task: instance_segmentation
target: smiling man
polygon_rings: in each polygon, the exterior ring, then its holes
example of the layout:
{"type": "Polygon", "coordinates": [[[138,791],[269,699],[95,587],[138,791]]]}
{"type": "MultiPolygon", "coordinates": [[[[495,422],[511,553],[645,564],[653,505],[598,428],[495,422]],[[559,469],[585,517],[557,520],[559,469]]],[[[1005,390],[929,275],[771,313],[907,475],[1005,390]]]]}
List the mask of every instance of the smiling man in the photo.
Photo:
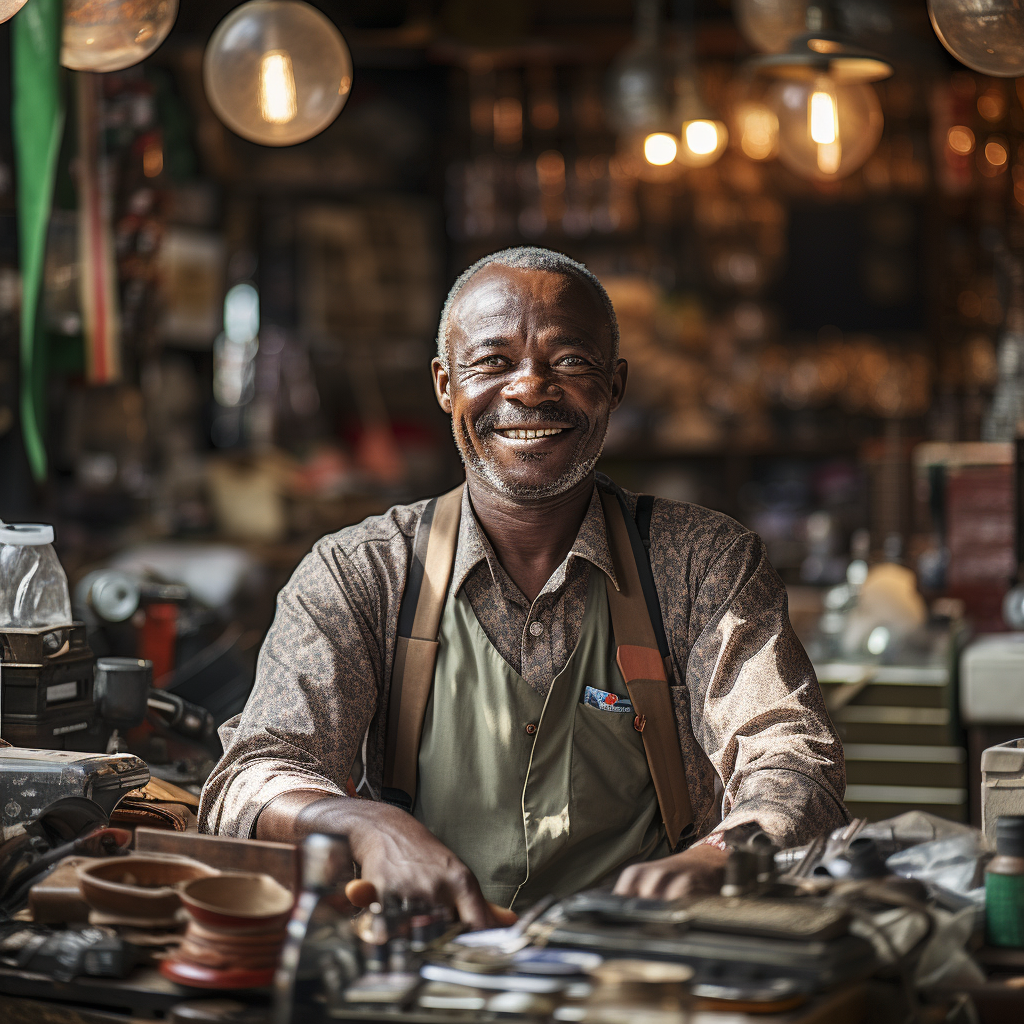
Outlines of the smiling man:
{"type": "Polygon", "coordinates": [[[483,258],[456,281],[444,307],[432,369],[437,400],[447,414],[467,472],[465,486],[442,498],[397,508],[320,540],[282,591],[245,712],[221,729],[226,752],[204,789],[200,820],[207,831],[293,841],[314,831],[346,833],[361,871],[363,899],[388,895],[449,904],[474,928],[504,920],[499,910],[609,882],[621,893],[670,898],[718,886],[728,845],[761,830],[782,846],[801,843],[846,821],[844,759],[810,664],[789,622],[786,593],[757,536],[721,514],[694,505],[630,494],[595,473],[610,417],[622,400],[627,380],[614,311],[602,285],[581,265],[551,250],[520,247],[483,258]]]}

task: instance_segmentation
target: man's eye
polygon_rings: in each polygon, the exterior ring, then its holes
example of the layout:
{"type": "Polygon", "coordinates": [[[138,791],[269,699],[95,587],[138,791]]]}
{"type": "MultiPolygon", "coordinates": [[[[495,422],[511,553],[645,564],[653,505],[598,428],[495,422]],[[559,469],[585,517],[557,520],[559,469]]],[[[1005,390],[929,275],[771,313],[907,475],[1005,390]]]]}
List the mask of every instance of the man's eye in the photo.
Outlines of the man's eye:
{"type": "Polygon", "coordinates": [[[577,367],[585,366],[589,365],[588,361],[582,357],[574,355],[570,356],[566,356],[559,360],[556,365],[560,366],[577,367]]]}
{"type": "Polygon", "coordinates": [[[486,357],[479,361],[477,365],[493,367],[502,367],[508,364],[504,356],[496,355],[492,355],[486,357]]]}

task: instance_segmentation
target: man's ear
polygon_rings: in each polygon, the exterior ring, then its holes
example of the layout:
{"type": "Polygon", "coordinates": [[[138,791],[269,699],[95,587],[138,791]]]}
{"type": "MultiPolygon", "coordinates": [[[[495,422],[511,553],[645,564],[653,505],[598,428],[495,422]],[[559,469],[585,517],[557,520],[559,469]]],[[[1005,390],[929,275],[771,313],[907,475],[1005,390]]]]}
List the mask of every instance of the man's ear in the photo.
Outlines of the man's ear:
{"type": "Polygon", "coordinates": [[[431,364],[436,399],[444,412],[450,416],[452,411],[450,393],[450,374],[439,358],[435,357],[431,364]]]}
{"type": "Polygon", "coordinates": [[[628,371],[628,365],[625,359],[618,359],[616,364],[612,372],[612,393],[611,397],[610,410],[614,411],[621,403],[625,393],[628,371]]]}

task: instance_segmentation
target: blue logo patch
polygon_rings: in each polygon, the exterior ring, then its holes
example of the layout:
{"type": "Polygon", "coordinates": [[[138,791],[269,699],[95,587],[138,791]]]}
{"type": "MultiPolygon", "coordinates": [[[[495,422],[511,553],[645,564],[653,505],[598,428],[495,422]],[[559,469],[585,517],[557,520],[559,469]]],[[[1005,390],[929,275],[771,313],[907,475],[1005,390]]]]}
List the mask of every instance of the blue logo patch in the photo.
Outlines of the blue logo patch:
{"type": "Polygon", "coordinates": [[[633,714],[633,707],[628,697],[620,697],[613,693],[601,690],[591,686],[587,686],[584,695],[584,703],[588,706],[607,712],[625,714],[633,714]]]}

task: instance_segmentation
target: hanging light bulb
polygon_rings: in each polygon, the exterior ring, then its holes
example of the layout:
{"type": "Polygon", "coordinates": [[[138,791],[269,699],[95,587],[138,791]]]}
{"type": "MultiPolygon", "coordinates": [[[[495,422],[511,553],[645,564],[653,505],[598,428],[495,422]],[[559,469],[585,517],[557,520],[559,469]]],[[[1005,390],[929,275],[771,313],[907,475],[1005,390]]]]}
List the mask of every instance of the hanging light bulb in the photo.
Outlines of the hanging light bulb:
{"type": "Polygon", "coordinates": [[[944,46],[957,60],[976,71],[995,77],[1018,77],[1024,75],[1024,11],[1018,3],[1009,3],[990,0],[928,0],[928,11],[934,31],[944,46]]]}
{"type": "Polygon", "coordinates": [[[231,12],[216,28],[205,51],[203,66],[204,84],[211,106],[224,123],[243,138],[268,146],[286,146],[308,140],[332,123],[348,99],[352,83],[352,65],[348,47],[333,23],[318,10],[300,0],[251,0],[231,12]]]}
{"type": "Polygon", "coordinates": [[[790,41],[805,30],[806,20],[807,0],[734,0],[734,10],[739,29],[750,45],[761,52],[778,53],[786,49],[790,41]]]}
{"type": "Polygon", "coordinates": [[[666,122],[668,112],[668,90],[671,80],[669,64],[659,47],[659,0],[637,0],[634,41],[614,60],[608,75],[608,119],[612,128],[620,133],[653,132],[666,122]]]}
{"type": "Polygon", "coordinates": [[[6,22],[24,6],[26,0],[0,0],[0,23],[6,22]]]}
{"type": "Polygon", "coordinates": [[[644,156],[646,161],[653,166],[661,167],[672,164],[676,160],[678,149],[678,142],[674,136],[665,132],[656,132],[648,135],[644,141],[644,156]]]}
{"type": "Polygon", "coordinates": [[[826,77],[807,82],[793,81],[777,83],[770,94],[770,101],[778,119],[779,133],[778,156],[781,162],[798,175],[815,180],[833,180],[845,177],[863,165],[874,151],[881,137],[883,125],[882,110],[874,89],[868,84],[838,85],[826,77]]]}
{"type": "Polygon", "coordinates": [[[99,72],[117,71],[133,66],[152,54],[165,39],[174,23],[178,8],[178,0],[64,0],[61,64],[73,70],[99,72]]]}
{"type": "Polygon", "coordinates": [[[692,168],[708,166],[716,161],[724,151],[728,142],[728,128],[703,102],[692,70],[685,66],[676,81],[677,99],[676,117],[680,125],[680,144],[677,159],[679,163],[692,168]]]}
{"type": "Polygon", "coordinates": [[[816,3],[807,7],[807,32],[792,40],[787,52],[757,57],[749,65],[761,75],[782,81],[771,90],[770,101],[779,123],[779,159],[797,174],[822,181],[844,177],[863,165],[878,144],[883,126],[882,110],[871,83],[891,76],[893,68],[883,57],[860,49],[853,41],[827,28],[828,12],[816,3]]]}
{"type": "Polygon", "coordinates": [[[752,100],[739,103],[734,112],[735,124],[739,137],[740,148],[748,158],[760,161],[768,160],[777,155],[778,150],[779,124],[778,115],[764,103],[752,100]]]}

